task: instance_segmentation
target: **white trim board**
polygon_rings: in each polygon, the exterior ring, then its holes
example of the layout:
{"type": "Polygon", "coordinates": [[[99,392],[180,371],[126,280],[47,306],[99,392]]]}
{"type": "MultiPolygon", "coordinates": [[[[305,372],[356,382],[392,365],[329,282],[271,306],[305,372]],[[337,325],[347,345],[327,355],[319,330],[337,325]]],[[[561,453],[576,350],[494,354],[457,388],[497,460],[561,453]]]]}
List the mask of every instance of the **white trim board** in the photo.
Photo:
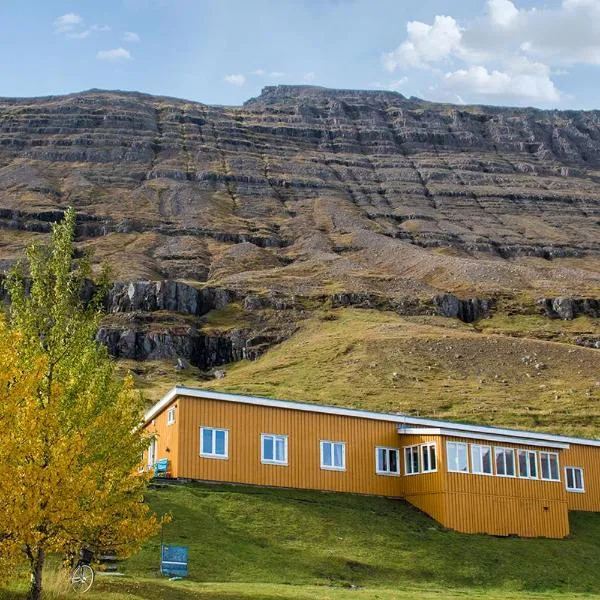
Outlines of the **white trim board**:
{"type": "Polygon", "coordinates": [[[515,437],[500,435],[479,434],[475,433],[452,430],[445,428],[405,428],[399,425],[398,430],[398,434],[417,435],[439,435],[478,440],[483,440],[492,442],[509,443],[556,449],[570,449],[569,443],[548,442],[522,437],[515,437]]]}
{"type": "Polygon", "coordinates": [[[404,426],[411,425],[432,428],[441,428],[454,432],[447,435],[454,435],[456,431],[513,437],[529,442],[518,442],[528,444],[533,440],[543,441],[553,443],[586,445],[600,447],[600,440],[556,435],[544,433],[466,424],[411,416],[398,413],[384,413],[317,404],[278,400],[260,397],[217,392],[201,389],[182,386],[175,386],[165,396],[146,412],[143,423],[144,426],[164,410],[175,399],[180,396],[218,400],[237,403],[288,409],[308,412],[330,414],[397,423],[404,426]]]}

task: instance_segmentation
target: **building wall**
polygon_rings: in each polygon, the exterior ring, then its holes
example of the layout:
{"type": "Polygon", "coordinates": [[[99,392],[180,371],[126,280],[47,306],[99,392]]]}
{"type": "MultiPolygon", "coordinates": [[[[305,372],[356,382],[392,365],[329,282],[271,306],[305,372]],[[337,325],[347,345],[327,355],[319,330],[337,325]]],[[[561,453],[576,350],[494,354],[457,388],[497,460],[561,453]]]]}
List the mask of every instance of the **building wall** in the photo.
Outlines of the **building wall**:
{"type": "Polygon", "coordinates": [[[406,500],[439,522],[444,523],[446,516],[446,483],[445,463],[440,452],[443,437],[435,435],[399,435],[402,452],[402,471],[403,475],[401,485],[403,496],[406,500]],[[405,475],[404,447],[424,444],[430,442],[436,443],[437,463],[437,468],[435,472],[422,473],[415,475],[405,475]]]}
{"type": "MultiPolygon", "coordinates": [[[[444,526],[466,533],[486,533],[494,535],[517,535],[525,537],[563,537],[569,534],[568,511],[563,478],[561,472],[561,481],[547,481],[539,479],[525,479],[518,477],[506,477],[468,473],[448,472],[446,466],[446,441],[454,441],[494,446],[540,451],[558,452],[561,467],[563,462],[560,450],[508,443],[494,442],[446,437],[441,450],[446,479],[446,501],[444,526]]],[[[540,467],[538,453],[538,477],[540,467]]]]}
{"type": "Polygon", "coordinates": [[[178,476],[182,478],[243,483],[261,485],[349,492],[401,497],[401,476],[376,475],[375,450],[378,445],[400,449],[399,437],[394,423],[336,415],[332,415],[214,400],[178,397],[181,434],[178,462],[178,476]],[[199,428],[205,426],[229,429],[229,456],[227,460],[200,457],[199,428]],[[261,433],[288,435],[288,466],[261,464],[261,433]],[[346,442],[346,471],[328,471],[320,468],[320,440],[346,442]]]}
{"type": "MultiPolygon", "coordinates": [[[[167,425],[167,409],[160,413],[147,427],[148,431],[156,435],[157,442],[156,453],[156,461],[166,458],[169,460],[169,473],[170,477],[179,477],[178,465],[180,426],[181,422],[180,415],[180,403],[178,398],[169,407],[175,406],[175,423],[171,425],[167,425]]],[[[144,456],[144,466],[147,466],[147,451],[144,456]]]]}
{"type": "Polygon", "coordinates": [[[569,510],[596,511],[600,511],[600,448],[591,446],[579,445],[573,444],[568,450],[564,450],[561,456],[561,477],[563,481],[563,488],[566,488],[565,481],[565,466],[579,467],[583,467],[583,472],[585,492],[583,493],[566,491],[566,498],[569,510]]]}

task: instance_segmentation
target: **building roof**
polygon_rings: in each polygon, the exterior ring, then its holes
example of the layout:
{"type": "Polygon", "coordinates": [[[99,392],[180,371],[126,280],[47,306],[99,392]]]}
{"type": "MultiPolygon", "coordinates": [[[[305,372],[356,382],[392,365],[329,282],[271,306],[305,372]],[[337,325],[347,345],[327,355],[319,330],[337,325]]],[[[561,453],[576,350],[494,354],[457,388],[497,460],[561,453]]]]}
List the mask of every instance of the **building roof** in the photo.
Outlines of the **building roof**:
{"type": "Polygon", "coordinates": [[[144,414],[144,426],[157,416],[179,396],[183,396],[270,407],[317,413],[337,415],[397,423],[399,432],[407,434],[421,434],[426,433],[480,439],[485,439],[530,445],[559,448],[567,448],[572,444],[600,447],[600,440],[549,434],[545,433],[476,425],[412,416],[400,413],[387,413],[309,403],[280,400],[254,396],[218,392],[182,386],[175,386],[144,414]]]}

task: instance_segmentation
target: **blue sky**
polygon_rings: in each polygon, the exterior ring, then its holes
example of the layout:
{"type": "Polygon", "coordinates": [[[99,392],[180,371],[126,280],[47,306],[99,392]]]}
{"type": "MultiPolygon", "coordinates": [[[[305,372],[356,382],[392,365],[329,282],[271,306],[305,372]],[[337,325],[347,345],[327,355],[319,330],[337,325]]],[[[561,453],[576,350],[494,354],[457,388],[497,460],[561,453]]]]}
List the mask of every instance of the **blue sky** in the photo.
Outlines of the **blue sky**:
{"type": "Polygon", "coordinates": [[[457,2],[430,0],[19,0],[0,0],[0,51],[4,59],[0,73],[0,96],[29,96],[67,93],[92,88],[136,90],[217,104],[238,104],[258,94],[264,85],[309,83],[334,88],[387,89],[432,100],[466,103],[508,104],[566,108],[600,108],[600,0],[461,0],[457,2]]]}

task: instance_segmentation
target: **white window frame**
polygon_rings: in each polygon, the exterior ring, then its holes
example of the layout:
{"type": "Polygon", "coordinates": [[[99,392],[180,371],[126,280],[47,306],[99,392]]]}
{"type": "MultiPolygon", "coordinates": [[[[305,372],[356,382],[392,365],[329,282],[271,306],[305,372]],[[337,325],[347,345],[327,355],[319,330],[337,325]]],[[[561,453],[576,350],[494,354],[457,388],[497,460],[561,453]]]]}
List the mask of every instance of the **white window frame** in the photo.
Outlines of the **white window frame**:
{"type": "Polygon", "coordinates": [[[228,459],[228,455],[229,429],[206,426],[201,426],[199,431],[200,435],[200,456],[207,458],[226,460],[228,459]],[[203,452],[203,433],[205,430],[209,430],[213,432],[212,441],[212,453],[207,453],[203,452]],[[218,454],[215,452],[216,448],[216,432],[225,432],[225,454],[218,454]]]}
{"type": "Polygon", "coordinates": [[[342,441],[322,440],[320,442],[320,468],[324,470],[339,471],[346,471],[346,443],[342,441]],[[342,445],[342,466],[328,465],[324,465],[324,454],[323,450],[325,444],[331,444],[331,456],[333,461],[335,454],[334,449],[336,445],[342,445]]]}
{"type": "Polygon", "coordinates": [[[420,461],[421,473],[430,473],[437,472],[438,462],[437,450],[437,446],[436,442],[428,442],[421,445],[420,450],[420,461]],[[425,467],[423,457],[426,452],[427,456],[428,467],[426,470],[425,467]],[[432,453],[434,457],[435,468],[431,468],[431,462],[432,453]]]}
{"type": "Polygon", "coordinates": [[[375,449],[376,474],[380,475],[391,476],[400,476],[400,449],[398,448],[378,446],[375,449]],[[387,459],[388,469],[386,470],[380,469],[379,462],[379,452],[383,450],[387,453],[387,459]],[[389,457],[389,452],[396,452],[396,464],[397,470],[393,471],[389,469],[390,462],[389,457]]]}
{"type": "Polygon", "coordinates": [[[546,481],[560,482],[560,464],[558,452],[540,451],[539,456],[540,475],[540,479],[546,481]],[[557,467],[557,478],[555,479],[550,477],[546,478],[543,474],[543,468],[542,466],[544,457],[548,457],[549,474],[551,477],[550,459],[553,455],[556,459],[557,467]]]}
{"type": "Polygon", "coordinates": [[[417,475],[421,473],[421,460],[420,445],[404,446],[403,448],[404,466],[404,474],[407,476],[413,475],[417,475]],[[412,458],[415,451],[417,456],[417,466],[416,470],[413,470],[413,463],[412,458]],[[410,458],[407,456],[410,452],[410,458]]]}
{"type": "Polygon", "coordinates": [[[528,479],[537,480],[539,473],[539,469],[537,453],[536,451],[525,449],[517,449],[517,459],[518,477],[522,479],[528,479]],[[519,455],[524,453],[526,457],[526,469],[527,471],[524,475],[521,470],[519,455]],[[531,464],[530,460],[532,455],[533,455],[536,472],[534,476],[531,473],[531,464]]]}
{"type": "Polygon", "coordinates": [[[510,447],[506,447],[494,446],[494,459],[495,473],[497,477],[513,478],[517,478],[517,467],[516,460],[515,449],[510,447]],[[497,460],[499,451],[504,457],[504,462],[505,472],[507,467],[506,458],[506,452],[510,452],[512,454],[513,474],[503,474],[498,472],[498,464],[497,460]]]}
{"type": "Polygon", "coordinates": [[[167,411],[167,425],[173,425],[175,422],[175,413],[176,409],[173,405],[173,407],[170,407],[167,411]]]}
{"type": "MultiPolygon", "coordinates": [[[[464,442],[450,441],[446,441],[446,458],[447,468],[448,472],[457,473],[467,474],[470,472],[469,465],[469,453],[468,444],[464,442]],[[450,446],[453,445],[457,447],[461,446],[465,448],[466,470],[460,470],[450,466],[450,446]]],[[[456,459],[458,456],[458,451],[456,454],[456,459]]]]}
{"type": "Polygon", "coordinates": [[[492,446],[484,444],[471,444],[470,452],[471,464],[471,473],[479,475],[490,476],[494,476],[494,454],[492,446]],[[489,452],[490,472],[484,471],[483,452],[486,448],[489,452]],[[477,453],[478,459],[481,464],[482,471],[476,470],[476,462],[474,457],[477,453]]]}
{"type": "MultiPolygon", "coordinates": [[[[565,487],[568,492],[581,493],[585,493],[585,488],[584,471],[583,467],[565,466],[564,470],[565,474],[565,487]],[[574,471],[579,471],[581,475],[581,482],[582,486],[581,488],[573,487],[568,487],[568,471],[570,470],[574,471]]],[[[575,478],[573,475],[573,480],[575,483],[575,478]]]]}
{"type": "Polygon", "coordinates": [[[287,466],[288,464],[288,435],[279,434],[263,433],[261,436],[261,464],[287,466]],[[264,455],[264,443],[266,438],[272,438],[274,459],[266,459],[264,455]],[[283,460],[278,460],[275,458],[276,454],[276,448],[277,440],[283,440],[284,456],[283,460]]]}

